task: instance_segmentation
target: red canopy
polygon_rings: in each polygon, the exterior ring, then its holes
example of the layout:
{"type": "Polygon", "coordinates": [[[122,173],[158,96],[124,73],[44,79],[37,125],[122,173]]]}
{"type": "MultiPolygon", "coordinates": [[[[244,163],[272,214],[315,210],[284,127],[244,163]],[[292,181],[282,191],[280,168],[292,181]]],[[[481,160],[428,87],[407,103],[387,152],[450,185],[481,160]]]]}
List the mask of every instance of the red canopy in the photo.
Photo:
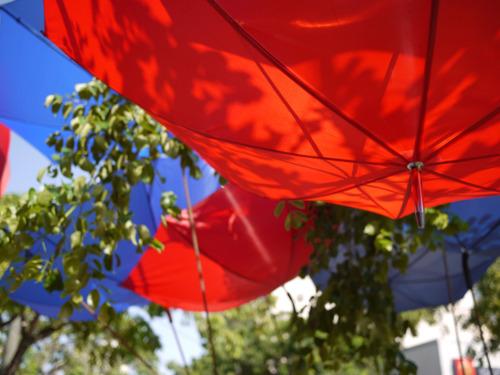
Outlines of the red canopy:
{"type": "Polygon", "coordinates": [[[6,187],[9,180],[9,159],[10,137],[10,130],[6,127],[0,123],[0,197],[5,191],[6,187]]]}
{"type": "Polygon", "coordinates": [[[486,195],[500,194],[499,116],[500,2],[496,0],[366,1],[205,0],[99,0],[45,0],[47,36],[72,58],[110,86],[146,109],[230,180],[246,189],[267,197],[317,199],[373,211],[391,217],[404,216],[414,209],[408,202],[412,188],[408,166],[421,168],[425,204],[429,206],[486,195]]]}
{"type": "MultiPolygon", "coordinates": [[[[311,248],[306,243],[303,235],[293,231],[287,232],[284,228],[284,213],[278,220],[273,214],[276,202],[253,195],[229,184],[194,207],[194,211],[209,310],[214,311],[223,310],[237,306],[266,294],[297,275],[301,267],[307,263],[311,248]]],[[[184,211],[181,221],[169,219],[167,228],[161,225],[155,237],[166,245],[162,253],[149,248],[122,285],[155,303],[168,307],[180,308],[188,310],[203,310],[202,298],[187,215],[184,211]]]]}

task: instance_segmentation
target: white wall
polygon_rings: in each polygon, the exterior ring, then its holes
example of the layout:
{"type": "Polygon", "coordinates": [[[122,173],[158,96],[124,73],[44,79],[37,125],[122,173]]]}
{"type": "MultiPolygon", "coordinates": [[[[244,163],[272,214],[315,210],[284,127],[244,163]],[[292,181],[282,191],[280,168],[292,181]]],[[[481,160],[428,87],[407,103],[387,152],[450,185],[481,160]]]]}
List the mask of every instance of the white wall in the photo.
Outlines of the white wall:
{"type": "MultiPolygon", "coordinates": [[[[440,369],[436,369],[432,375],[453,375],[452,363],[454,359],[459,359],[459,353],[453,321],[452,313],[441,307],[439,314],[437,323],[432,325],[425,322],[420,322],[417,327],[418,334],[415,338],[408,333],[404,338],[403,343],[403,347],[410,350],[426,343],[436,341],[440,360],[440,369]]],[[[467,293],[455,306],[455,314],[458,316],[468,316],[473,306],[470,293],[467,293]]],[[[460,329],[460,322],[458,334],[462,350],[462,355],[465,356],[467,348],[473,343],[474,333],[473,329],[466,330],[460,329]]],[[[500,368],[500,353],[491,353],[490,357],[493,368],[500,368]]],[[[480,345],[475,347],[477,351],[481,351],[482,346],[480,345]]],[[[419,372],[419,374],[428,375],[429,373],[419,372]]],[[[423,367],[424,362],[420,362],[423,367]]],[[[417,359],[417,366],[419,362],[417,359]]]]}

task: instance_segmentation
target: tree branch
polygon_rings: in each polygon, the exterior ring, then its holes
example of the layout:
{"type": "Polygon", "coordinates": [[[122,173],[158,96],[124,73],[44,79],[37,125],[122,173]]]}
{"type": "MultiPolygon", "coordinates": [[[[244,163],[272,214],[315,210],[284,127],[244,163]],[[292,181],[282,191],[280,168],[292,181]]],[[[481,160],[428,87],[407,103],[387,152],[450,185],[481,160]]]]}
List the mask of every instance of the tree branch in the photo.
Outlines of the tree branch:
{"type": "Polygon", "coordinates": [[[8,319],[8,320],[0,322],[0,329],[5,328],[3,327],[7,326],[15,320],[18,315],[13,315],[13,316],[8,319]]]}

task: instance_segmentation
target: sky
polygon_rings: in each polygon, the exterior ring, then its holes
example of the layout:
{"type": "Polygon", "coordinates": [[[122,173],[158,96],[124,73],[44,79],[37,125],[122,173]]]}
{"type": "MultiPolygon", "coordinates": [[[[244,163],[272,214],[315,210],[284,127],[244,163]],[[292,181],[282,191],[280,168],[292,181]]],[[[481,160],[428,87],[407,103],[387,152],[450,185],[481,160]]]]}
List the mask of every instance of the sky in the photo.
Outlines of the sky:
{"type": "MultiPolygon", "coordinates": [[[[149,322],[153,330],[160,339],[162,349],[157,353],[159,361],[158,370],[160,374],[169,375],[174,373],[167,369],[167,363],[173,361],[182,365],[182,361],[178,346],[177,346],[171,325],[166,317],[151,319],[143,309],[137,307],[133,307],[128,311],[132,315],[137,315],[142,317],[149,322]]],[[[195,324],[193,315],[181,310],[172,310],[172,317],[175,329],[180,340],[180,344],[188,362],[204,354],[201,337],[198,332],[195,324]]]]}
{"type": "Polygon", "coordinates": [[[28,187],[37,185],[36,178],[39,171],[43,168],[49,165],[49,159],[46,157],[22,138],[15,133],[11,131],[11,140],[9,157],[10,169],[10,177],[6,192],[9,193],[24,193],[28,187]]]}
{"type": "MultiPolygon", "coordinates": [[[[188,361],[198,357],[204,354],[202,346],[201,338],[196,328],[193,316],[188,312],[184,312],[180,310],[173,310],[173,317],[174,325],[180,339],[181,345],[188,361]]],[[[158,354],[160,362],[159,367],[159,373],[167,375],[173,374],[165,366],[170,361],[174,361],[182,365],[181,357],[173,335],[172,330],[167,318],[155,318],[149,321],[155,333],[160,337],[162,348],[158,354]]],[[[302,279],[298,277],[285,284],[285,288],[291,294],[298,311],[307,304],[309,298],[313,295],[315,288],[310,278],[302,279]]],[[[276,311],[292,312],[292,305],[283,288],[279,287],[272,293],[277,298],[276,311]]],[[[147,319],[147,316],[142,309],[137,308],[130,309],[131,314],[137,314],[147,319]]]]}

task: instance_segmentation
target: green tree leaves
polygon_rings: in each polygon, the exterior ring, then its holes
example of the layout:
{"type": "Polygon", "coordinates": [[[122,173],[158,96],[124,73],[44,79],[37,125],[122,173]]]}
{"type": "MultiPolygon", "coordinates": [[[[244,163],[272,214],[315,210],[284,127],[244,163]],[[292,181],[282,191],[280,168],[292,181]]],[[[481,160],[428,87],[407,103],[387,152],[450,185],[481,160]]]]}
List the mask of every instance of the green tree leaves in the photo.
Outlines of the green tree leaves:
{"type": "MultiPolygon", "coordinates": [[[[497,259],[495,263],[488,270],[485,275],[478,283],[475,288],[477,300],[477,314],[483,327],[489,333],[485,335],[487,347],[490,353],[497,353],[500,349],[500,259],[497,259]]],[[[474,316],[474,311],[470,311],[469,315],[463,317],[463,324],[464,328],[472,329],[475,335],[475,340],[476,345],[472,345],[468,349],[469,354],[475,357],[486,367],[487,363],[484,357],[484,353],[480,344],[480,335],[476,325],[476,320],[474,316]],[[478,353],[477,348],[481,348],[478,353]]]]}
{"type": "MultiPolygon", "coordinates": [[[[157,363],[157,358],[155,353],[160,347],[159,339],[148,324],[148,317],[131,316],[124,313],[116,314],[108,308],[103,309],[104,313],[100,321],[78,322],[69,322],[65,320],[74,312],[73,303],[67,303],[61,310],[59,319],[50,319],[41,317],[36,313],[27,308],[14,303],[4,301],[2,308],[3,313],[0,319],[0,343],[2,343],[8,323],[13,317],[19,317],[22,323],[21,342],[17,350],[22,360],[15,363],[6,364],[5,374],[21,373],[28,375],[40,374],[43,368],[44,373],[50,373],[61,372],[71,374],[97,374],[114,375],[123,374],[123,366],[127,366],[131,372],[141,374],[152,374],[151,366],[155,367],[157,363]]],[[[91,301],[99,294],[91,293],[87,303],[99,305],[97,300],[91,301]]]]}
{"type": "MultiPolygon", "coordinates": [[[[183,144],[168,134],[165,128],[138,107],[112,91],[100,81],[93,80],[89,83],[77,85],[75,92],[67,96],[49,95],[44,104],[56,115],[62,116],[67,122],[60,132],[56,132],[48,138],[47,144],[54,149],[53,164],[39,172],[38,179],[42,186],[39,190],[32,189],[24,195],[0,206],[0,263],[10,278],[9,288],[14,289],[22,282],[33,279],[42,282],[48,291],[62,290],[64,296],[71,297],[62,314],[68,314],[70,309],[81,309],[82,291],[91,277],[101,279],[105,270],[110,271],[121,261],[115,251],[120,241],[129,241],[134,244],[139,252],[150,246],[160,251],[164,246],[153,238],[147,227],[133,222],[129,206],[132,189],[139,183],[151,184],[155,178],[162,178],[161,173],[153,168],[155,160],[162,157],[178,158],[182,166],[195,178],[200,176],[201,172],[197,165],[197,157],[183,144]],[[63,266],[60,270],[54,268],[56,259],[60,260],[63,266]],[[48,237],[55,252],[47,253],[48,237]],[[93,260],[92,267],[87,264],[91,256],[93,260]]],[[[171,192],[165,192],[160,202],[165,214],[178,215],[180,211],[176,204],[176,196],[171,192]]],[[[99,300],[96,289],[91,300],[99,300]]]]}
{"type": "Polygon", "coordinates": [[[297,320],[297,329],[292,339],[298,341],[315,336],[314,344],[307,346],[303,358],[313,358],[317,356],[337,370],[342,363],[353,361],[357,363],[375,362],[381,373],[397,372],[403,374],[415,373],[415,367],[404,359],[400,351],[399,342],[407,329],[412,328],[412,322],[397,314],[393,307],[392,293],[388,281],[390,266],[404,271],[408,264],[408,257],[422,245],[433,250],[442,246],[442,237],[445,231],[451,232],[456,229],[448,227],[450,221],[448,215],[437,209],[432,209],[427,212],[429,224],[424,231],[418,230],[413,217],[397,221],[377,216],[369,213],[321,203],[309,206],[308,215],[313,221],[306,238],[314,246],[314,253],[304,273],[311,274],[328,268],[331,272],[327,286],[314,297],[307,318],[297,320]],[[327,337],[315,335],[317,331],[328,333],[327,337]]]}

